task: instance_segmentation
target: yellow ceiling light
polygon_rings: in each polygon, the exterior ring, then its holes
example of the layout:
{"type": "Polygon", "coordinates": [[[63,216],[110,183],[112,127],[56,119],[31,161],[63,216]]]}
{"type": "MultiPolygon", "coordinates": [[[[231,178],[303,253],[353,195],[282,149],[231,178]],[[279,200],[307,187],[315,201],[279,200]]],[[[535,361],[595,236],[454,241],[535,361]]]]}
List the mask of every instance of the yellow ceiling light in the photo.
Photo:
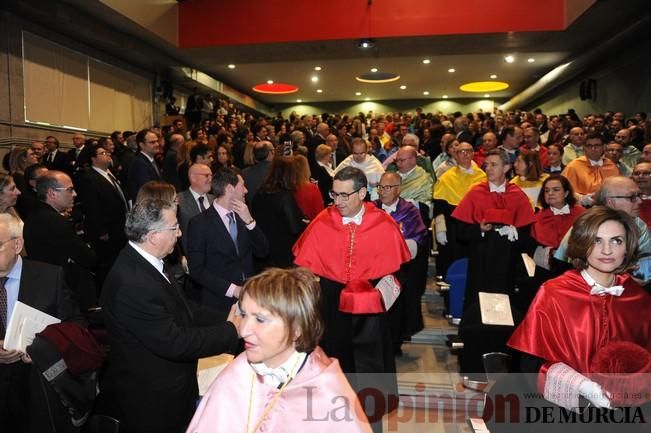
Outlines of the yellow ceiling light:
{"type": "Polygon", "coordinates": [[[508,88],[509,84],[505,82],[497,81],[483,81],[479,82],[474,82],[463,84],[458,88],[465,92],[475,92],[479,93],[494,92],[500,91],[508,88]]]}

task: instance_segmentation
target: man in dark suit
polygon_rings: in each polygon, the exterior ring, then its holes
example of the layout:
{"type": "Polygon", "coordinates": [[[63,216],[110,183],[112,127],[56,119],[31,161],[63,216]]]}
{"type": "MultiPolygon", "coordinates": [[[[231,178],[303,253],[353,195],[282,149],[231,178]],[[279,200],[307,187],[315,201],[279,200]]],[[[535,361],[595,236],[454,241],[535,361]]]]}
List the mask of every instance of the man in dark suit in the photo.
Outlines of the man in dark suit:
{"type": "Polygon", "coordinates": [[[48,171],[48,170],[43,164],[34,164],[27,167],[24,174],[26,186],[26,188],[18,197],[16,203],[16,209],[22,220],[25,220],[33,210],[39,206],[35,188],[36,179],[48,171]]]}
{"type": "Polygon", "coordinates": [[[40,201],[26,220],[24,232],[25,246],[30,259],[44,262],[64,268],[66,282],[75,295],[75,299],[84,312],[89,307],[95,305],[95,291],[89,274],[94,270],[96,257],[94,251],[84,243],[66,217],[61,214],[72,208],[76,193],[71,179],[67,174],[57,171],[49,171],[37,179],[36,183],[37,197],[40,201]]]}
{"type": "Polygon", "coordinates": [[[50,170],[55,170],[67,172],[68,170],[68,160],[66,154],[59,150],[59,142],[57,138],[53,136],[47,136],[45,143],[47,149],[47,153],[43,156],[43,164],[50,170]]]}
{"type": "Polygon", "coordinates": [[[79,172],[83,167],[81,167],[84,160],[84,156],[83,154],[85,147],[85,143],[86,139],[85,135],[79,133],[75,133],[72,138],[74,148],[69,150],[67,153],[67,163],[68,167],[65,171],[72,176],[79,172]]]}
{"type": "Polygon", "coordinates": [[[97,287],[101,286],[118,253],[124,246],[126,242],[124,231],[125,218],[128,207],[125,195],[118,181],[109,170],[112,160],[110,152],[104,146],[93,146],[88,150],[91,162],[91,168],[85,175],[80,192],[81,206],[85,216],[84,223],[84,231],[87,239],[96,253],[97,257],[96,283],[97,287]]]}
{"type": "Polygon", "coordinates": [[[127,173],[127,195],[129,200],[135,201],[138,192],[141,186],[149,181],[157,181],[161,180],[161,175],[159,170],[153,157],[159,152],[160,145],[158,136],[153,132],[143,128],[136,136],[136,141],[139,147],[139,151],[130,162],[127,173]]]}
{"type": "Polygon", "coordinates": [[[262,259],[268,254],[269,248],[267,239],[251,215],[244,201],[247,190],[242,177],[230,169],[221,169],[214,175],[212,183],[213,192],[216,198],[208,210],[194,217],[189,223],[187,245],[187,257],[192,279],[201,286],[203,303],[226,312],[237,299],[244,280],[254,274],[254,255],[262,259]]]}
{"type": "Polygon", "coordinates": [[[195,410],[198,391],[196,376],[197,359],[236,349],[238,340],[234,307],[224,322],[225,315],[188,302],[173,278],[168,276],[162,260],[172,251],[180,234],[176,216],[176,207],[169,202],[146,199],[134,206],[127,217],[125,229],[129,242],[120,253],[106,279],[101,300],[111,348],[101,388],[107,411],[119,419],[121,433],[180,433],[184,432],[195,410]]]}
{"type": "Polygon", "coordinates": [[[312,136],[312,137],[308,143],[308,160],[312,166],[316,163],[315,156],[315,150],[318,145],[326,143],[326,138],[330,133],[330,129],[327,124],[322,122],[317,125],[316,130],[316,134],[312,136]]]}
{"type": "Polygon", "coordinates": [[[190,219],[209,208],[212,204],[215,198],[210,192],[212,187],[211,183],[212,179],[212,172],[209,166],[201,163],[191,165],[188,174],[190,183],[190,187],[178,194],[178,217],[182,234],[181,240],[184,253],[187,251],[187,231],[190,219]]]}
{"type": "Polygon", "coordinates": [[[246,197],[248,205],[251,204],[258,190],[263,183],[271,167],[271,162],[275,155],[274,147],[270,141],[260,141],[255,143],[253,152],[255,161],[256,161],[255,165],[247,168],[242,171],[242,177],[244,180],[248,193],[246,197]]]}
{"type": "MultiPolygon", "coordinates": [[[[79,318],[79,312],[68,289],[65,285],[62,268],[35,261],[22,259],[20,254],[24,244],[22,234],[23,222],[9,214],[0,214],[0,277],[2,281],[0,288],[0,336],[4,338],[6,326],[18,301],[65,321],[79,318]]],[[[0,431],[17,433],[30,432],[48,433],[53,431],[53,424],[57,432],[69,432],[74,430],[67,412],[61,404],[60,400],[45,382],[39,371],[32,366],[30,357],[22,352],[14,350],[9,351],[2,349],[4,341],[0,340],[0,431]]]]}

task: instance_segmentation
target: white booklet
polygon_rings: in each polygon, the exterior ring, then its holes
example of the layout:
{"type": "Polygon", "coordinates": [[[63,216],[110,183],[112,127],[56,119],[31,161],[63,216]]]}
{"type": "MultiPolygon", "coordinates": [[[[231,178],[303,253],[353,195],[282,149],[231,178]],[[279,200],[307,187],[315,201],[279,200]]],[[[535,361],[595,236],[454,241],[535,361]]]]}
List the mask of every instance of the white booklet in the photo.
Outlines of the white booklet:
{"type": "Polygon", "coordinates": [[[509,296],[507,294],[479,292],[479,300],[481,313],[482,323],[488,325],[493,325],[514,326],[514,323],[511,309],[509,296]]]}
{"type": "Polygon", "coordinates": [[[44,330],[48,325],[53,324],[60,323],[61,320],[38,310],[19,301],[17,301],[7,327],[3,346],[5,350],[17,350],[25,352],[26,348],[33,342],[36,334],[44,330]]]}

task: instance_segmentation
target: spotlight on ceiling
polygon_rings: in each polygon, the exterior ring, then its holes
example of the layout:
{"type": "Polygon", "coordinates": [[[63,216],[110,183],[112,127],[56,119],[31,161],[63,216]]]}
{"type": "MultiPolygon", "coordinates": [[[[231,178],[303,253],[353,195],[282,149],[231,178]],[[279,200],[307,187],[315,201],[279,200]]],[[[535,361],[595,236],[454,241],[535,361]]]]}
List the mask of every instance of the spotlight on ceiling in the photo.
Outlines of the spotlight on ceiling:
{"type": "Polygon", "coordinates": [[[443,100],[444,99],[448,99],[448,95],[442,95],[443,100]]]}
{"type": "Polygon", "coordinates": [[[360,96],[363,94],[360,92],[356,92],[355,94],[356,96],[360,96]]]}
{"type": "Polygon", "coordinates": [[[448,70],[449,73],[453,73],[457,70],[455,68],[451,68],[449,69],[448,70]]]}
{"type": "Polygon", "coordinates": [[[311,79],[311,81],[315,83],[319,81],[319,80],[318,76],[312,76],[311,79]]]}
{"type": "Polygon", "coordinates": [[[302,99],[297,99],[296,101],[297,103],[301,103],[302,101],[302,99]]]}
{"type": "Polygon", "coordinates": [[[430,59],[423,59],[422,62],[424,64],[429,64],[431,63],[430,59]]]}
{"type": "Polygon", "coordinates": [[[533,63],[535,62],[535,58],[528,58],[527,61],[529,63],[533,63]]]}
{"type": "Polygon", "coordinates": [[[491,76],[490,74],[490,79],[496,79],[497,77],[497,75],[496,74],[492,74],[491,76]]]}
{"type": "Polygon", "coordinates": [[[402,90],[404,90],[408,87],[405,85],[401,85],[400,88],[402,90]]]}
{"type": "Polygon", "coordinates": [[[321,71],[322,69],[322,67],[321,66],[317,66],[313,69],[316,71],[321,71]]]}
{"type": "Polygon", "coordinates": [[[425,91],[424,90],[423,95],[428,96],[430,94],[429,91],[425,91]]]}
{"type": "Polygon", "coordinates": [[[363,49],[369,49],[374,47],[374,41],[369,39],[363,39],[365,40],[361,40],[358,44],[358,48],[363,49]]]}
{"type": "Polygon", "coordinates": [[[507,63],[513,63],[515,60],[514,56],[510,55],[504,57],[504,61],[507,63]]]}
{"type": "Polygon", "coordinates": [[[232,64],[229,64],[228,67],[230,69],[235,69],[236,65],[232,64]]]}

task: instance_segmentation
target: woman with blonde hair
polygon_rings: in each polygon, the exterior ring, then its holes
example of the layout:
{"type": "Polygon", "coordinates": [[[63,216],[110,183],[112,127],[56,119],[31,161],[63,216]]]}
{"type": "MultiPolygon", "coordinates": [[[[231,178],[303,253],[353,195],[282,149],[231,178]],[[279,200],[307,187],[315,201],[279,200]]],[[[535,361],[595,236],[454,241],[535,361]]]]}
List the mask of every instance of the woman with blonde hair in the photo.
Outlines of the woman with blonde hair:
{"type": "Polygon", "coordinates": [[[272,268],[246,281],[241,291],[239,301],[239,333],[244,342],[244,352],[235,358],[219,375],[203,398],[188,428],[187,433],[238,432],[291,432],[308,431],[312,433],[345,433],[372,432],[357,398],[336,359],[328,357],[318,345],[323,331],[323,324],[319,314],[320,288],[316,277],[306,269],[282,269],[272,268]],[[333,411],[343,409],[346,416],[338,418],[333,411]]]}
{"type": "Polygon", "coordinates": [[[316,183],[312,181],[310,174],[310,170],[308,161],[306,157],[302,155],[294,155],[294,167],[297,179],[296,182],[296,190],[294,194],[295,199],[304,216],[309,220],[314,219],[319,212],[324,209],[324,205],[320,190],[316,183]]]}

